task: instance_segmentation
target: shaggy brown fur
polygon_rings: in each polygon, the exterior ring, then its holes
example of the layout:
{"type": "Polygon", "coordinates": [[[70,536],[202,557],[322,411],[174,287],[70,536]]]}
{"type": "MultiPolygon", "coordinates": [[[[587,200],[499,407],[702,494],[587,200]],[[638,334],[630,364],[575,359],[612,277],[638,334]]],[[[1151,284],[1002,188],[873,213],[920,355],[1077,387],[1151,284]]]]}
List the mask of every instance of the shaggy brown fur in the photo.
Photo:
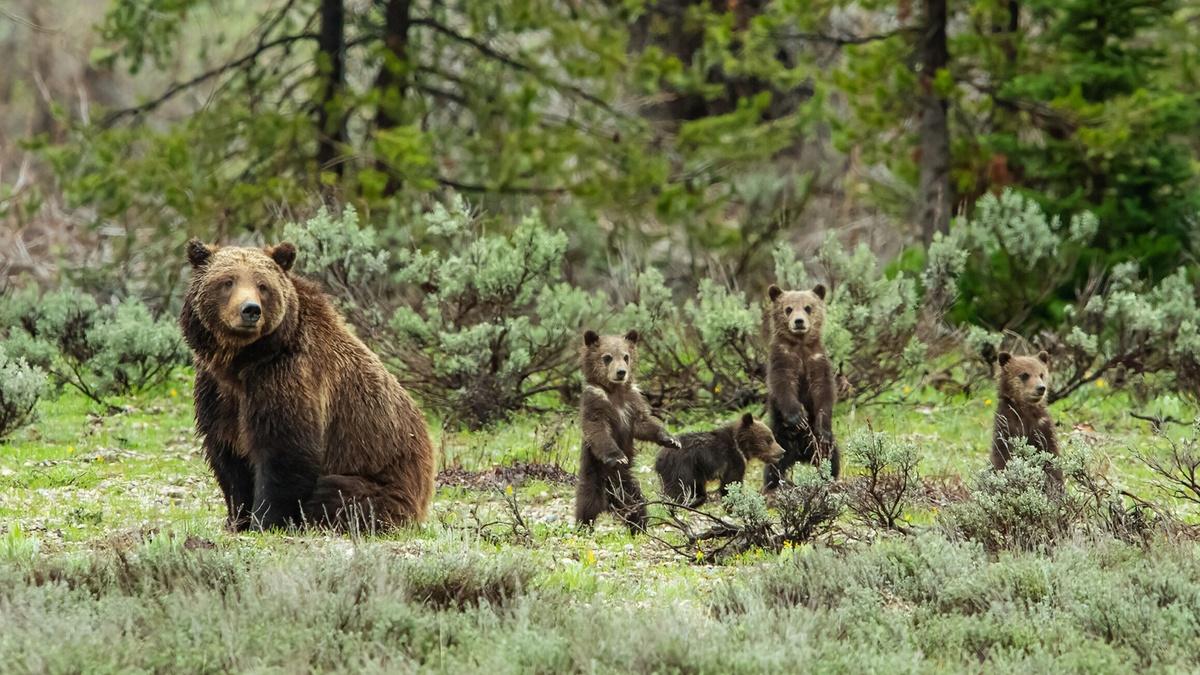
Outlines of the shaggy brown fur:
{"type": "Polygon", "coordinates": [[[778,486],[786,472],[799,460],[816,464],[829,458],[832,477],[836,478],[840,471],[840,453],[832,435],[832,409],[836,393],[832,368],[821,342],[821,335],[825,314],[825,287],[819,284],[809,291],[785,291],[774,285],[769,288],[770,305],[768,314],[771,330],[768,366],[768,401],[772,432],[785,452],[780,462],[767,465],[764,475],[764,488],[771,491],[778,486]]]}
{"type": "Polygon", "coordinates": [[[754,458],[770,464],[783,458],[784,450],[776,441],[769,427],[747,413],[743,417],[716,430],[680,435],[681,448],[663,448],[657,458],[655,468],[661,478],[664,496],[677,503],[685,503],[692,507],[698,507],[707,501],[706,482],[715,479],[720,479],[719,495],[723,497],[726,493],[728,484],[743,481],[747,462],[754,458]]]}
{"type": "MultiPolygon", "coordinates": [[[[1004,469],[1011,456],[1011,440],[1021,439],[1034,449],[1057,457],[1059,454],[1054,425],[1045,405],[1048,393],[1050,356],[1043,350],[1036,357],[1014,356],[1007,352],[999,353],[998,398],[991,455],[992,464],[998,470],[1004,469]]],[[[1059,468],[1047,466],[1047,473],[1054,483],[1061,487],[1064,476],[1059,468]]]]}
{"type": "Polygon", "coordinates": [[[193,269],[180,320],[184,336],[193,351],[196,371],[195,411],[206,457],[224,494],[231,529],[286,527],[307,524],[383,528],[421,521],[426,516],[434,485],[434,452],[421,412],[380,361],[347,327],[318,286],[288,273],[297,252],[287,242],[268,249],[210,247],[193,239],[186,250],[193,269]]]}
{"type": "Polygon", "coordinates": [[[631,331],[624,336],[602,336],[586,330],[581,355],[581,366],[585,381],[581,403],[582,449],[575,504],[576,525],[590,528],[599,514],[611,510],[634,532],[645,530],[646,521],[645,501],[638,483],[631,471],[635,452],[634,440],[651,441],[665,446],[679,447],[679,442],[668,433],[660,421],[652,416],[649,406],[632,381],[636,366],[637,331],[631,331]]]}

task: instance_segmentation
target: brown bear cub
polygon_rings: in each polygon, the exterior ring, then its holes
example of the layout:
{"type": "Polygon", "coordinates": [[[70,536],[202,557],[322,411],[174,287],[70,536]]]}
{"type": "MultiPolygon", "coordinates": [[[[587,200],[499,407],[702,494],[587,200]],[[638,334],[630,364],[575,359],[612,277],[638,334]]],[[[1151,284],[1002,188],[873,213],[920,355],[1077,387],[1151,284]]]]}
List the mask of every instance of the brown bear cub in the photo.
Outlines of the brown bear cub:
{"type": "Polygon", "coordinates": [[[720,479],[719,495],[723,497],[726,493],[728,484],[743,481],[747,462],[754,458],[770,464],[782,459],[784,452],[769,428],[747,412],[739,420],[712,431],[685,434],[678,437],[682,448],[664,448],[657,457],[655,468],[661,479],[664,495],[672,501],[695,508],[707,502],[706,482],[715,479],[720,479]]]}
{"type": "MultiPolygon", "coordinates": [[[[1004,469],[1012,454],[1011,442],[1020,439],[1039,452],[1059,457],[1054,425],[1045,405],[1048,393],[1050,355],[1042,350],[1036,357],[1016,356],[1004,351],[999,354],[998,398],[991,455],[992,465],[998,470],[1004,469]]],[[[1063,483],[1063,473],[1058,467],[1048,466],[1046,470],[1054,485],[1061,487],[1063,483]]]]}
{"type": "Polygon", "coordinates": [[[575,503],[575,518],[577,525],[590,529],[599,513],[612,510],[634,532],[644,531],[646,524],[645,501],[638,483],[631,470],[635,451],[634,440],[643,440],[678,448],[680,443],[668,433],[660,421],[652,416],[648,403],[633,382],[636,363],[637,331],[631,331],[624,336],[601,336],[590,330],[585,332],[581,358],[582,371],[585,380],[581,402],[582,451],[575,503]]]}
{"type": "Polygon", "coordinates": [[[782,459],[765,467],[764,489],[769,491],[777,488],[786,472],[799,460],[816,464],[829,459],[831,475],[836,479],[840,471],[840,453],[832,435],[832,410],[836,393],[833,371],[820,339],[825,315],[825,287],[819,284],[810,291],[785,291],[773,284],[769,289],[770,304],[768,314],[771,331],[767,375],[769,412],[772,432],[784,451],[782,459]]]}
{"type": "Polygon", "coordinates": [[[348,328],[318,285],[288,274],[297,252],[288,242],[268,248],[211,247],[192,239],[186,249],[193,269],[180,320],[184,337],[194,353],[196,419],[204,450],[227,504],[229,527],[235,530],[313,525],[383,528],[421,521],[426,515],[434,488],[434,452],[423,417],[412,400],[381,362],[348,328]]]}

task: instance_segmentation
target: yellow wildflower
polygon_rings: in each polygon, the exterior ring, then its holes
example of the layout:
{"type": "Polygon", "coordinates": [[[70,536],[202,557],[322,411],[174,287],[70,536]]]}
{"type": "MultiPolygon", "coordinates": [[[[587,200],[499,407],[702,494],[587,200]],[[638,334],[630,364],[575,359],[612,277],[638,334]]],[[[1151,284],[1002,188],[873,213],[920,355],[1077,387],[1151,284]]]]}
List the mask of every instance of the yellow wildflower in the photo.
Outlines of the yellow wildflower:
{"type": "Polygon", "coordinates": [[[702,562],[704,558],[704,555],[703,551],[698,549],[696,552],[696,561],[698,562],[702,562]]]}
{"type": "Polygon", "coordinates": [[[170,397],[174,398],[178,396],[178,392],[176,388],[172,388],[169,392],[170,397]]]}
{"type": "Polygon", "coordinates": [[[1095,386],[1102,389],[1107,387],[1107,383],[1104,378],[1098,378],[1095,382],[1095,386]]]}
{"type": "Polygon", "coordinates": [[[588,549],[585,554],[585,558],[584,562],[588,565],[594,565],[596,562],[596,557],[594,552],[592,549],[588,549]]]}
{"type": "Polygon", "coordinates": [[[902,392],[906,395],[910,394],[912,392],[912,388],[910,386],[906,385],[902,387],[902,392]]]}
{"type": "Polygon", "coordinates": [[[993,403],[992,399],[989,398],[984,400],[984,404],[989,406],[993,403]]]}
{"type": "Polygon", "coordinates": [[[513,495],[514,492],[513,488],[514,487],[510,484],[506,486],[505,490],[505,494],[509,496],[513,495]]]}
{"type": "Polygon", "coordinates": [[[714,386],[714,393],[720,393],[721,389],[721,386],[718,384],[714,386]]]}

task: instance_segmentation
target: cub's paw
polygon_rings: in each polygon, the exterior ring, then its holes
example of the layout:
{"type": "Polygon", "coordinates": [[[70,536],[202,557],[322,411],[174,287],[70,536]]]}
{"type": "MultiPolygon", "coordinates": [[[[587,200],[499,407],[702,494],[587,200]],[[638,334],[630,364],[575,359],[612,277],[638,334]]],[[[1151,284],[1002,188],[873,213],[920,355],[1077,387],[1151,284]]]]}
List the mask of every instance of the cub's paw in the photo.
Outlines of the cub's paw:
{"type": "Polygon", "coordinates": [[[672,436],[667,436],[661,443],[663,446],[676,449],[682,449],[682,444],[677,438],[672,436]]]}

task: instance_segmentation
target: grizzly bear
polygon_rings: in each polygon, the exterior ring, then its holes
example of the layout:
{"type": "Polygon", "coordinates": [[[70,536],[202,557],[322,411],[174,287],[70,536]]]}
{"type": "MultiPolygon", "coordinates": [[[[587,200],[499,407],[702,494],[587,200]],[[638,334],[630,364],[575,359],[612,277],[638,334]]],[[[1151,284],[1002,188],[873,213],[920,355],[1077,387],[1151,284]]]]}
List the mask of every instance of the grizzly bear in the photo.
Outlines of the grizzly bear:
{"type": "Polygon", "coordinates": [[[624,336],[602,336],[588,329],[585,333],[581,356],[581,367],[585,381],[581,399],[582,450],[575,502],[575,519],[578,526],[591,529],[597,516],[604,511],[613,511],[635,534],[646,528],[645,502],[639,485],[631,470],[635,454],[634,440],[652,441],[660,445],[678,448],[680,443],[668,433],[660,421],[653,417],[647,402],[633,381],[636,364],[637,331],[630,331],[624,336]]]}
{"type": "Polygon", "coordinates": [[[318,525],[380,529],[421,521],[426,516],[434,486],[434,452],[422,413],[376,355],[350,332],[319,286],[289,273],[297,251],[289,242],[263,249],[207,246],[194,238],[187,244],[187,257],[193,269],[180,318],[183,336],[195,355],[195,417],[206,457],[224,496],[231,530],[318,525]]]}
{"type": "Polygon", "coordinates": [[[764,490],[771,491],[778,487],[785,473],[799,460],[818,464],[828,458],[832,477],[838,477],[840,470],[840,453],[832,435],[832,409],[836,393],[832,368],[821,341],[825,312],[826,287],[819,284],[808,291],[785,291],[774,285],[770,285],[768,314],[770,335],[767,377],[769,413],[773,434],[785,451],[781,460],[766,466],[764,474],[764,490]]]}
{"type": "MultiPolygon", "coordinates": [[[[1048,393],[1050,355],[1041,350],[1036,357],[1015,356],[1006,351],[998,354],[998,403],[995,416],[991,461],[996,470],[1004,469],[1012,454],[1011,442],[1018,438],[1039,452],[1059,457],[1054,425],[1045,405],[1048,393]]],[[[1053,484],[1059,487],[1063,485],[1063,473],[1058,467],[1050,465],[1045,469],[1053,484]]]]}
{"type": "Polygon", "coordinates": [[[720,479],[719,495],[725,497],[728,484],[743,481],[747,462],[754,458],[770,464],[782,459],[784,452],[767,425],[755,420],[752,414],[746,413],[739,419],[713,431],[684,434],[678,438],[682,448],[663,448],[657,457],[655,468],[662,482],[663,493],[669,500],[695,508],[707,502],[706,482],[715,479],[720,479]]]}

